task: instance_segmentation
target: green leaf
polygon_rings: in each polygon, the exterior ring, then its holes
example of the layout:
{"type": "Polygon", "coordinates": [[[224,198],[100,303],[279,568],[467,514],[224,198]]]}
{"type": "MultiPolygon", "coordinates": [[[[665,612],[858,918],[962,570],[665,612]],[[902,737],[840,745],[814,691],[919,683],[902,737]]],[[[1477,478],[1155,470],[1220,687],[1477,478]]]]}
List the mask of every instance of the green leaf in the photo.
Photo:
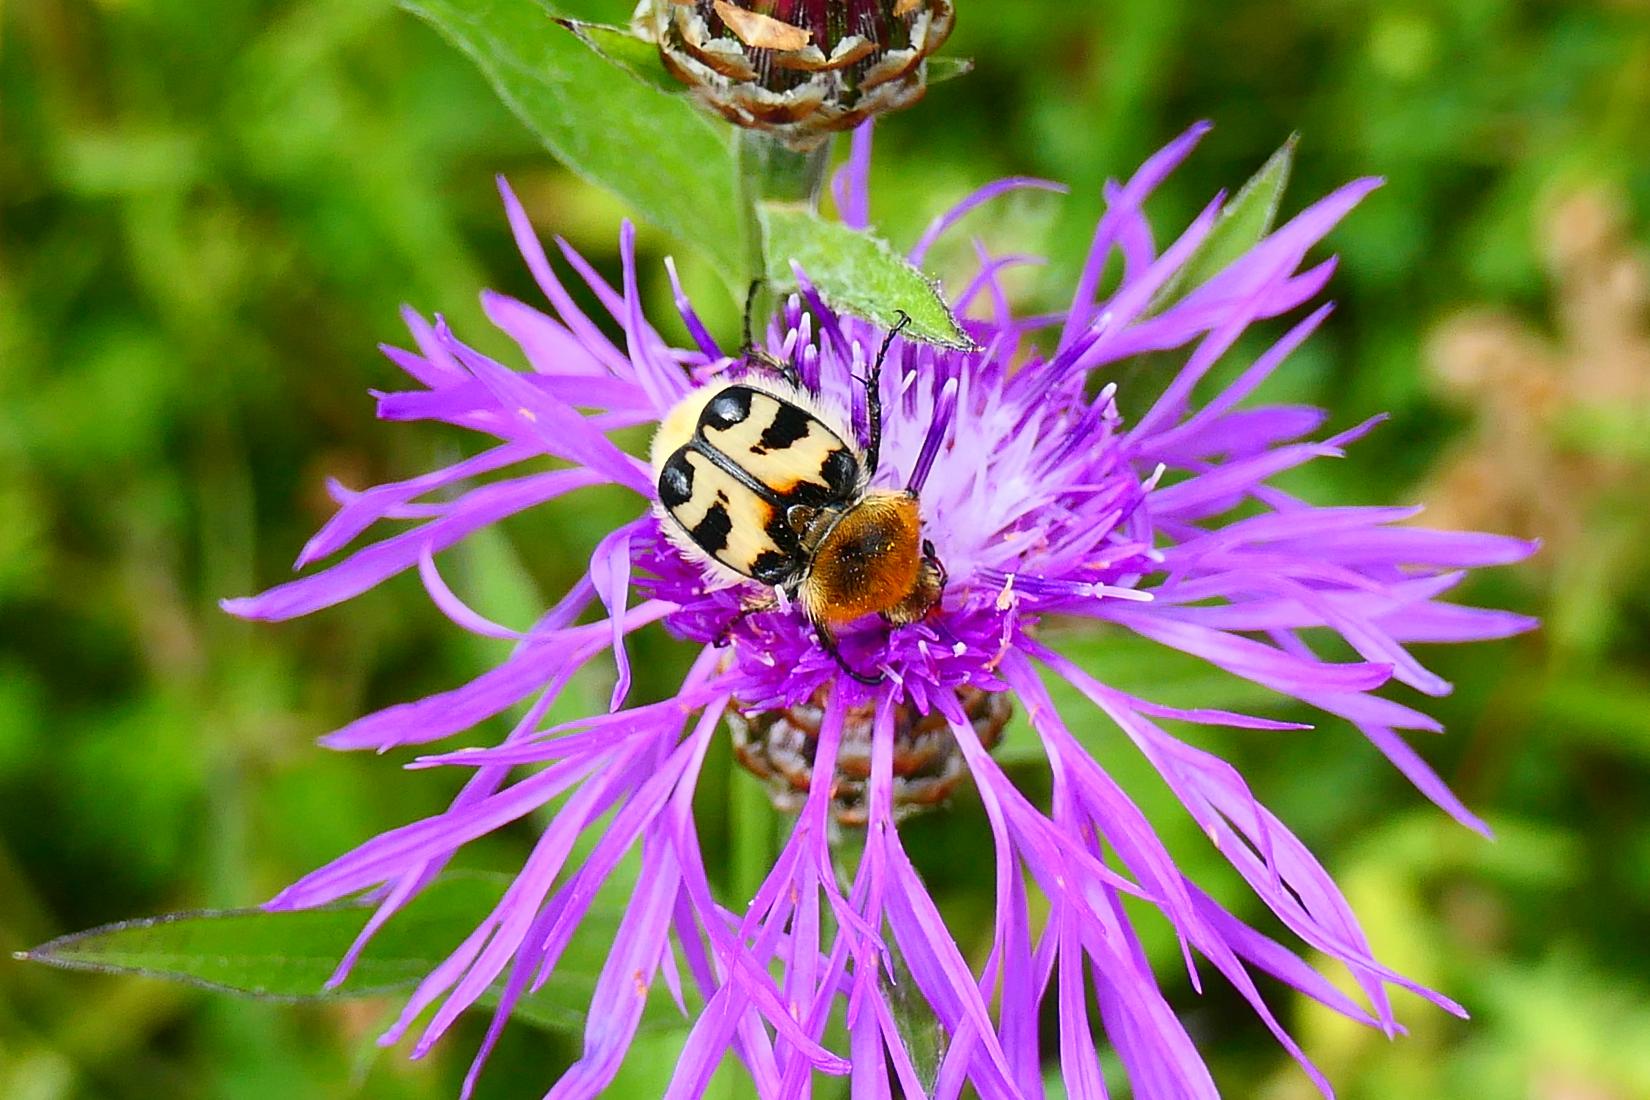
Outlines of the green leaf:
{"type": "MultiPolygon", "coordinates": [[[[16,958],[66,969],[155,978],[261,999],[288,1002],[360,998],[412,988],[466,938],[496,905],[511,881],[509,876],[457,872],[444,875],[387,922],[366,948],[343,989],[327,990],[324,985],[373,912],[373,905],[352,904],[298,912],[268,912],[256,909],[188,912],[113,924],[56,939],[16,958]]],[[[574,1031],[583,1028],[587,1007],[612,944],[620,913],[598,901],[562,955],[552,981],[518,1001],[512,1017],[547,1030],[574,1031]]],[[[652,1029],[679,1025],[682,1018],[662,989],[650,995],[644,1024],[652,1029]]],[[[480,998],[479,1008],[497,1006],[497,988],[480,998]]]]}
{"type": "Polygon", "coordinates": [[[268,912],[256,909],[188,912],[112,924],[54,940],[18,957],[67,969],[163,978],[209,989],[274,1000],[295,1001],[376,994],[412,986],[469,934],[498,901],[509,882],[508,877],[452,874],[435,883],[386,924],[363,954],[344,990],[326,991],[325,982],[365,924],[370,906],[349,905],[294,912],[268,912]]]}
{"type": "Polygon", "coordinates": [[[976,345],[960,327],[935,285],[878,238],[823,219],[804,208],[790,204],[764,204],[759,211],[766,241],[768,280],[777,289],[792,289],[798,284],[791,265],[795,261],[831,307],[892,328],[902,311],[911,318],[904,335],[946,348],[971,349],[976,345]]]}
{"type": "Polygon", "coordinates": [[[1210,234],[1171,281],[1161,290],[1151,306],[1151,312],[1159,312],[1183,297],[1183,293],[1202,285],[1244,254],[1272,230],[1291,175],[1299,135],[1293,135],[1239,191],[1222,211],[1210,234]]]}
{"type": "Polygon", "coordinates": [[[736,206],[732,129],[705,116],[685,97],[668,95],[609,63],[555,21],[564,14],[542,0],[402,0],[403,6],[431,23],[480,67],[502,99],[562,163],[588,181],[617,195],[647,220],[703,250],[731,286],[744,285],[745,242],[736,206]]]}
{"type": "Polygon", "coordinates": [[[934,57],[926,60],[927,83],[930,87],[970,73],[975,69],[975,61],[971,58],[934,57]]]}
{"type": "Polygon", "coordinates": [[[893,963],[893,980],[885,991],[896,1025],[914,1069],[926,1090],[932,1091],[947,1049],[946,1032],[931,1003],[920,992],[898,943],[890,937],[887,944],[893,963]]]}
{"type": "Polygon", "coordinates": [[[679,94],[685,91],[684,86],[666,69],[661,60],[658,45],[637,35],[627,28],[570,19],[558,19],[560,23],[600,56],[644,83],[671,94],[679,94]]]}

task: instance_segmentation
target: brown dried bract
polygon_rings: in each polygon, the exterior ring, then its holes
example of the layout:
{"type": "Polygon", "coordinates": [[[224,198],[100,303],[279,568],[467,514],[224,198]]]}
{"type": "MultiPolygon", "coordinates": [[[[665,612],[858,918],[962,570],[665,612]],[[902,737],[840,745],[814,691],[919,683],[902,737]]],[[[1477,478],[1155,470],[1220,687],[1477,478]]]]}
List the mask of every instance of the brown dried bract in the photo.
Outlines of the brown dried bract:
{"type": "MultiPolygon", "coordinates": [[[[750,715],[729,712],[735,755],[744,767],[767,784],[775,806],[786,812],[799,812],[811,787],[824,713],[818,700],[786,710],[750,715]]],[[[893,755],[893,808],[897,818],[944,803],[968,777],[967,767],[946,718],[936,713],[922,716],[906,704],[895,709],[895,741],[893,755]]],[[[832,812],[839,825],[863,828],[868,812],[866,785],[871,775],[874,704],[865,704],[848,712],[836,765],[832,812]]],[[[990,752],[1000,741],[1012,711],[1008,695],[964,687],[957,696],[982,745],[990,752]]]]}
{"type": "Polygon", "coordinates": [[[815,147],[831,133],[850,129],[875,115],[908,107],[926,92],[926,60],[947,40],[954,22],[953,0],[643,0],[635,18],[638,29],[658,43],[664,65],[705,103],[737,125],[776,134],[797,150],[815,147]]]}
{"type": "Polygon", "coordinates": [[[785,51],[798,51],[808,46],[812,40],[811,32],[761,13],[745,10],[726,0],[714,0],[713,9],[729,30],[747,46],[758,49],[785,51]]]}

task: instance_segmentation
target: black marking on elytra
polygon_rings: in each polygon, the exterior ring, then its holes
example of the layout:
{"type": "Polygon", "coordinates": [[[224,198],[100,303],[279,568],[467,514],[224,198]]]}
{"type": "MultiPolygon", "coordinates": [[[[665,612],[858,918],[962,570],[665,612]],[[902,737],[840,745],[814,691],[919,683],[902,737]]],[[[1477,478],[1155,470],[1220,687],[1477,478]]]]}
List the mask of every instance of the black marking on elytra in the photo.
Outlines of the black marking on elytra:
{"type": "Polygon", "coordinates": [[[771,550],[766,550],[758,555],[750,570],[750,575],[755,579],[765,584],[779,586],[792,582],[797,576],[797,565],[792,559],[781,553],[771,550]]]}
{"type": "Polygon", "coordinates": [[[732,530],[732,522],[727,508],[720,502],[710,507],[703,518],[689,533],[694,542],[708,553],[714,556],[727,548],[732,530]]]}
{"type": "Polygon", "coordinates": [[[745,386],[732,386],[722,391],[707,404],[701,415],[698,426],[700,431],[707,429],[727,430],[745,421],[750,416],[753,397],[757,391],[745,386]]]}
{"type": "Polygon", "coordinates": [[[661,504],[668,510],[674,510],[686,504],[693,496],[694,470],[685,448],[676,452],[665,464],[659,476],[658,489],[661,504]]]}
{"type": "Polygon", "coordinates": [[[777,510],[770,516],[764,528],[764,532],[772,544],[782,554],[798,563],[804,562],[806,557],[800,533],[795,528],[788,519],[786,510],[777,510]]]}
{"type": "Polygon", "coordinates": [[[781,511],[788,513],[789,509],[798,506],[816,510],[828,506],[845,504],[846,500],[815,481],[800,481],[780,497],[781,511]]]}
{"type": "Polygon", "coordinates": [[[842,509],[851,505],[858,494],[862,478],[860,468],[853,454],[845,448],[840,448],[827,455],[819,470],[804,480],[799,481],[786,492],[780,495],[778,502],[786,512],[793,507],[842,509]]]}
{"type": "Polygon", "coordinates": [[[857,491],[862,472],[860,465],[852,453],[847,448],[838,448],[827,455],[820,472],[835,499],[847,501],[857,491]]]}
{"type": "Polygon", "coordinates": [[[770,425],[763,432],[757,444],[751,448],[753,454],[763,455],[776,451],[786,450],[802,439],[808,436],[815,421],[808,413],[792,404],[780,402],[770,425]]]}

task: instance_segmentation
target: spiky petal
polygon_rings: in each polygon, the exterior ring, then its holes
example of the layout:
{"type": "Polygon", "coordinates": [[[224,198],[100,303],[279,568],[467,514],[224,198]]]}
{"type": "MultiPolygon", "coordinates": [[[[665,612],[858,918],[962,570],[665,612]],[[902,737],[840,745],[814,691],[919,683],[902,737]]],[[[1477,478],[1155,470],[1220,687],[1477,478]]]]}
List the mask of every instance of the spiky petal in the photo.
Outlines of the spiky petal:
{"type": "MultiPolygon", "coordinates": [[[[291,886],[271,906],[306,908],[377,888],[381,907],[368,936],[473,840],[548,807],[549,822],[497,910],[419,986],[390,1040],[434,1007],[418,1051],[502,981],[488,1047],[522,993],[548,980],[604,885],[631,896],[594,994],[583,1054],[550,1095],[593,1097],[612,1079],[660,979],[693,1022],[668,1096],[699,1096],[727,1051],[739,1055],[763,1096],[804,1097],[814,1074],[852,1074],[857,1096],[926,1095],[924,1076],[904,1048],[892,990],[898,964],[945,1032],[935,1095],[1040,1096],[1049,1059],[1072,1096],[1105,1096],[1095,1037],[1111,1043],[1141,1100],[1215,1097],[1217,1087],[1142,953],[1125,897],[1155,908],[1175,931],[1196,984],[1200,959],[1234,987],[1325,1094],[1330,1091],[1259,994],[1264,974],[1350,1018],[1394,1034],[1393,986],[1460,1010],[1382,963],[1331,876],[1229,763],[1176,737],[1168,723],[1279,731],[1304,727],[1264,716],[1161,705],[1095,678],[1040,629],[1054,615],[1173,649],[1354,725],[1431,799],[1472,828],[1483,828],[1402,737],[1438,726],[1423,713],[1378,692],[1392,680],[1431,696],[1449,690],[1412,647],[1505,637],[1533,626],[1518,616],[1445,602],[1467,569],[1521,560],[1533,547],[1507,538],[1417,528],[1413,508],[1314,505],[1273,487],[1277,474],[1346,452],[1376,421],[1325,433],[1321,410],[1253,403],[1254,392],[1328,316],[1315,302],[1333,269],[1309,253],[1374,185],[1360,180],[1315,203],[1167,309],[1150,309],[1217,222],[1218,202],[1158,252],[1140,207],[1202,135],[1195,128],[1106,193],[1109,201],[1070,309],[1057,325],[1013,313],[993,256],[954,295],[981,350],[957,353],[898,341],[884,376],[883,484],[920,483],[925,528],[952,576],[942,608],[921,624],[847,630],[841,644],[854,665],[887,673],[875,688],[845,679],[794,609],[741,616],[741,591],[712,584],[658,529],[648,469],[609,441],[610,430],[655,422],[689,388],[738,370],[683,303],[696,348],[670,348],[639,311],[632,233],[621,234],[624,286],[614,289],[565,244],[559,250],[624,336],[617,344],[577,306],[507,187],[504,202],[519,245],[555,316],[498,294],[483,300],[490,319],[519,345],[530,369],[517,373],[472,350],[445,327],[408,315],[417,350],[389,350],[416,385],[378,396],[386,420],[439,420],[493,437],[488,450],[440,471],[357,493],[335,487],[340,512],[305,549],[302,564],[341,560],[227,608],[247,618],[285,619],[345,601],[396,573],[416,570],[436,604],[462,629],[518,641],[510,657],[469,684],[362,718],[327,739],[334,747],[383,749],[440,742],[521,704],[527,709],[503,743],[424,758],[418,766],[459,767],[470,779],[447,811],[376,838],[291,886]],[[806,789],[793,832],[754,897],[718,897],[700,849],[691,804],[709,744],[728,709],[759,716],[806,706],[818,710],[806,789]],[[982,799],[990,835],[961,841],[996,853],[996,916],[988,959],[972,968],[925,889],[896,824],[897,725],[906,713],[940,715],[982,799]],[[443,581],[438,554],[483,527],[557,497],[605,482],[634,491],[636,518],[600,540],[584,580],[519,635],[484,619],[443,581]],[[1083,746],[1084,727],[1100,720],[1120,728],[1293,940],[1347,974],[1355,996],[1224,908],[1180,869],[1137,805],[1083,746]],[[673,697],[575,721],[547,727],[544,715],[574,674],[612,653],[624,684],[624,639],[658,621],[701,652],[673,697]],[[1035,803],[992,758],[965,700],[1008,692],[1028,717],[1048,763],[1052,800],[1035,803]],[[840,883],[829,842],[842,758],[868,744],[863,855],[850,882],[840,883]],[[1146,352],[1175,352],[1184,364],[1156,400],[1131,405],[1105,373],[1146,352]],[[1271,345],[1212,390],[1203,384],[1252,329],[1267,330],[1271,345]],[[1044,684],[1063,679],[1095,710],[1063,715],[1044,684]],[[343,553],[379,519],[412,520],[403,532],[343,553]],[[1101,270],[1120,253],[1124,278],[1102,299],[1101,270]],[[848,1049],[826,1049],[831,1020],[847,1021],[848,1049]],[[1322,656],[1323,638],[1338,637],[1356,657],[1322,656]],[[1044,1045],[1039,1013],[1057,1019],[1059,1043],[1044,1045]]],[[[765,338],[828,403],[864,414],[858,380],[885,334],[831,310],[806,286],[765,338]]],[[[846,217],[863,219],[870,138],[862,133],[837,188],[846,217]]],[[[967,207],[1033,181],[1010,181],[964,201],[967,207]]]]}

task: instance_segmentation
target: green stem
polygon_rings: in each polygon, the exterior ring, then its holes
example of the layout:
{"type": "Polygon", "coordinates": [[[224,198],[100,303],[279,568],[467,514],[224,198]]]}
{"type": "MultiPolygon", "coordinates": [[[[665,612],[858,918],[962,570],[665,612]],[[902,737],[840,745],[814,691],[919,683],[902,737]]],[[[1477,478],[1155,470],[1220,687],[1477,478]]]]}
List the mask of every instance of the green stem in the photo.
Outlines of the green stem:
{"type": "Polygon", "coordinates": [[[740,179],[752,201],[772,201],[805,204],[811,210],[817,210],[831,154],[831,142],[825,141],[809,151],[797,151],[769,135],[758,131],[741,130],[738,135],[738,156],[740,179]]]}
{"type": "Polygon", "coordinates": [[[744,901],[753,898],[772,868],[774,852],[772,847],[775,813],[768,794],[761,783],[752,776],[737,772],[730,776],[730,829],[732,836],[731,875],[736,896],[744,901]]]}
{"type": "Polygon", "coordinates": [[[766,285],[767,267],[760,207],[765,202],[793,203],[817,212],[830,159],[831,143],[828,139],[812,150],[801,152],[792,149],[770,135],[754,130],[740,130],[737,135],[738,197],[746,238],[746,262],[748,281],[762,284],[753,307],[753,318],[759,320],[769,316],[774,305],[773,296],[766,285]]]}

